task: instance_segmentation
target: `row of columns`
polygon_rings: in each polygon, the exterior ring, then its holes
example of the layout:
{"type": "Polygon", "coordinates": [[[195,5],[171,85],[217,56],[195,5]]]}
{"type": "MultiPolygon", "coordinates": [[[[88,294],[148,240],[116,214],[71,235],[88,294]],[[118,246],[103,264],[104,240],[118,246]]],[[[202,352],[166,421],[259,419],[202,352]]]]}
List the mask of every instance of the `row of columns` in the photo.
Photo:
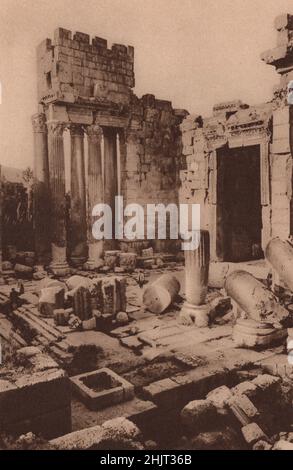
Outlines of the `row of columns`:
{"type": "Polygon", "coordinates": [[[101,202],[108,203],[114,210],[114,203],[117,192],[117,130],[112,128],[102,128],[95,124],[87,126],[76,124],[66,124],[56,121],[47,121],[44,114],[33,115],[35,158],[34,217],[35,241],[36,253],[39,264],[47,263],[48,251],[51,252],[51,269],[57,275],[65,275],[68,271],[67,255],[65,163],[63,132],[69,126],[71,141],[71,217],[71,232],[70,236],[71,246],[70,260],[76,266],[87,263],[88,268],[95,268],[103,250],[102,242],[94,239],[92,235],[92,207],[101,202]],[[84,138],[86,132],[88,141],[88,163],[87,168],[88,180],[86,189],[84,138]],[[102,135],[104,144],[104,176],[102,169],[102,156],[101,147],[102,135]]]}

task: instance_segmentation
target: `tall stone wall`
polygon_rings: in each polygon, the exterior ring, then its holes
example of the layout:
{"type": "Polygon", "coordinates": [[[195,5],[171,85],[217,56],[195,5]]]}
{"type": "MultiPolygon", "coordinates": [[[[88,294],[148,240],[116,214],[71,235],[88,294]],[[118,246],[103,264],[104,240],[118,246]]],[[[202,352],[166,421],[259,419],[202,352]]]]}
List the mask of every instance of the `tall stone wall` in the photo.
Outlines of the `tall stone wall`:
{"type": "Polygon", "coordinates": [[[40,44],[37,50],[38,70],[38,97],[41,102],[55,97],[68,102],[75,102],[80,97],[88,98],[95,97],[102,101],[103,99],[122,105],[128,103],[130,90],[134,85],[134,47],[115,44],[109,50],[105,39],[94,37],[91,42],[88,34],[77,32],[73,35],[71,31],[59,27],[55,32],[53,41],[48,38],[40,44]]]}
{"type": "Polygon", "coordinates": [[[182,147],[181,134],[179,126],[187,112],[183,110],[173,110],[171,102],[156,99],[154,95],[144,95],[141,100],[134,96],[131,105],[131,115],[129,125],[126,131],[125,153],[126,157],[122,167],[122,192],[126,204],[139,203],[145,210],[146,216],[146,204],[161,204],[168,205],[169,203],[178,204],[179,172],[181,163],[182,147]]]}
{"type": "MultiPolygon", "coordinates": [[[[48,188],[51,204],[51,249],[55,262],[52,266],[59,265],[56,258],[62,258],[62,267],[66,268],[65,264],[66,242],[69,247],[71,261],[80,264],[87,256],[86,243],[95,258],[101,253],[90,234],[93,221],[91,215],[92,208],[98,203],[105,202],[114,208],[114,198],[118,193],[123,195],[125,204],[136,203],[141,205],[178,203],[179,171],[181,159],[181,139],[180,124],[188,111],[173,109],[171,102],[156,99],[152,94],[138,98],[134,93],[134,49],[130,46],[115,44],[109,49],[105,39],[95,37],[91,41],[89,35],[58,28],[55,32],[53,40],[47,39],[37,49],[38,71],[38,96],[41,114],[33,118],[36,148],[35,156],[40,163],[37,167],[48,173],[48,188]],[[74,226],[66,240],[65,205],[65,158],[63,133],[66,128],[70,130],[71,188],[71,219],[68,226],[74,226]],[[41,120],[46,130],[40,135],[38,124],[41,120]],[[88,155],[85,155],[84,137],[88,140],[88,155]],[[88,188],[83,186],[88,179],[88,188]],[[88,168],[84,167],[88,160],[88,168]]],[[[35,225],[38,229],[37,246],[44,246],[43,223],[40,213],[35,225]]],[[[157,243],[156,249],[168,249],[167,245],[157,243]]],[[[37,187],[43,182],[38,178],[37,187]]]]}

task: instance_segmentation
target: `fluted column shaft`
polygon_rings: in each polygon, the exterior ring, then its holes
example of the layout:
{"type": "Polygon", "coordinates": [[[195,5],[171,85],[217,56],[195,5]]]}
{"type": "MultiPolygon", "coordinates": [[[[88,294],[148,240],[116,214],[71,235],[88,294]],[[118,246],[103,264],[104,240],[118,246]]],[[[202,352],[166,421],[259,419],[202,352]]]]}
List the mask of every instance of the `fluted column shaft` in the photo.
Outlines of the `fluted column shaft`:
{"type": "Polygon", "coordinates": [[[116,244],[115,243],[115,197],[118,191],[117,176],[117,148],[116,129],[110,128],[103,128],[104,142],[104,203],[110,205],[112,212],[112,230],[113,236],[112,241],[110,240],[105,241],[105,245],[107,249],[114,249],[116,244]]]}
{"type": "Polygon", "coordinates": [[[73,125],[70,127],[71,141],[71,238],[70,242],[71,248],[71,261],[76,265],[81,265],[87,260],[87,228],[86,205],[85,167],[84,156],[84,133],[83,128],[79,125],[73,125]]]}
{"type": "Polygon", "coordinates": [[[196,236],[198,237],[198,247],[193,250],[185,250],[185,287],[186,301],[183,306],[179,317],[182,323],[189,324],[195,323],[196,326],[201,327],[207,326],[209,321],[209,310],[206,304],[206,298],[208,286],[208,280],[210,256],[210,240],[208,231],[201,230],[197,232],[196,236]]]}
{"type": "Polygon", "coordinates": [[[201,305],[205,303],[208,285],[208,279],[210,256],[210,249],[209,234],[206,230],[199,233],[199,245],[197,249],[193,250],[187,250],[184,252],[185,258],[185,290],[187,302],[194,305],[201,305]]]}
{"type": "Polygon", "coordinates": [[[101,144],[102,140],[102,129],[97,125],[91,125],[86,128],[88,139],[88,197],[87,220],[88,257],[87,266],[90,269],[94,269],[97,267],[103,252],[103,240],[97,240],[93,237],[92,232],[93,222],[92,211],[95,205],[103,202],[103,185],[102,162],[101,144]]]}
{"type": "Polygon", "coordinates": [[[63,134],[64,126],[61,122],[52,121],[48,123],[48,149],[49,171],[50,205],[51,203],[51,241],[52,255],[51,270],[57,275],[62,275],[68,273],[68,265],[66,259],[66,212],[65,189],[65,174],[64,151],[63,134]]]}
{"type": "Polygon", "coordinates": [[[40,264],[47,264],[50,257],[50,240],[48,226],[50,225],[49,214],[50,210],[49,199],[49,175],[48,152],[47,130],[46,119],[45,115],[41,113],[33,116],[32,120],[34,136],[34,179],[33,192],[34,226],[35,248],[37,263],[40,264]]]}

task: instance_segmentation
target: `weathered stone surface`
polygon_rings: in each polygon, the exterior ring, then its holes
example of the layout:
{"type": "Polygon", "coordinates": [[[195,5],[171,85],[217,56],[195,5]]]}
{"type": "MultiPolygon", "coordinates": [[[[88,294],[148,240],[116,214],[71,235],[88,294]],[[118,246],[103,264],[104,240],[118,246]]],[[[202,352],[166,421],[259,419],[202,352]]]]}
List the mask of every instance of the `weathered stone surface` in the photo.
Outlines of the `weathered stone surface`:
{"type": "Polygon", "coordinates": [[[208,401],[210,401],[215,407],[220,408],[224,408],[228,402],[232,395],[231,391],[227,386],[223,385],[223,386],[217,388],[208,393],[206,397],[208,401]]]}
{"type": "Polygon", "coordinates": [[[92,314],[92,310],[91,295],[89,289],[83,286],[79,286],[70,291],[67,295],[72,298],[72,302],[74,314],[79,317],[82,321],[91,318],[92,314]]]}
{"type": "Polygon", "coordinates": [[[247,443],[248,444],[252,446],[253,445],[258,441],[261,440],[266,440],[267,438],[263,431],[262,430],[255,422],[248,424],[241,429],[244,438],[247,443]]]}
{"type": "Polygon", "coordinates": [[[83,276],[75,275],[70,277],[66,280],[66,284],[69,290],[72,290],[78,287],[82,287],[81,286],[89,289],[91,285],[91,281],[87,278],[83,276]]]}
{"type": "Polygon", "coordinates": [[[56,309],[53,311],[53,315],[54,319],[56,325],[63,326],[67,325],[70,316],[70,312],[68,310],[62,309],[56,309]]]}
{"type": "Polygon", "coordinates": [[[131,272],[136,268],[137,256],[137,254],[135,253],[120,253],[119,256],[119,261],[120,267],[124,268],[126,271],[131,272]]]}
{"type": "Polygon", "coordinates": [[[143,294],[143,302],[145,306],[149,310],[154,313],[160,313],[164,312],[175,299],[179,292],[180,288],[180,284],[176,277],[170,274],[166,274],[161,276],[151,284],[147,286],[143,294]]]}
{"type": "Polygon", "coordinates": [[[129,448],[140,449],[142,451],[143,447],[140,442],[141,436],[140,431],[136,425],[125,418],[115,418],[112,420],[106,421],[100,426],[96,426],[71,433],[51,441],[52,444],[58,448],[64,450],[86,450],[103,448],[103,443],[112,442],[111,445],[120,448],[119,446],[128,444],[129,448]]]}
{"type": "Polygon", "coordinates": [[[28,347],[24,347],[17,350],[17,356],[22,357],[31,358],[36,355],[41,353],[41,350],[38,348],[34,346],[26,346],[28,347]]]}
{"type": "Polygon", "coordinates": [[[129,320],[128,316],[126,312],[118,312],[118,314],[116,316],[116,320],[118,324],[123,325],[128,323],[129,321],[129,320]]]}
{"type": "Polygon", "coordinates": [[[226,278],[225,288],[227,292],[232,298],[238,304],[240,308],[244,310],[250,318],[258,322],[269,322],[272,324],[285,320],[288,316],[287,310],[279,304],[274,294],[270,291],[259,281],[252,275],[245,271],[234,271],[226,278]]]}
{"type": "Polygon", "coordinates": [[[273,450],[282,451],[288,451],[293,450],[293,443],[283,440],[279,440],[278,443],[277,441],[273,447],[273,450]]]}
{"type": "Polygon", "coordinates": [[[29,266],[24,265],[17,263],[16,265],[15,263],[14,269],[15,273],[20,275],[27,276],[32,275],[33,271],[33,268],[29,266]]]}
{"type": "Polygon", "coordinates": [[[92,295],[95,299],[96,307],[99,310],[104,314],[109,314],[114,315],[121,311],[126,311],[126,283],[123,277],[116,276],[112,276],[102,279],[97,279],[93,281],[92,295]]]}
{"type": "Polygon", "coordinates": [[[48,317],[53,317],[54,313],[54,310],[58,309],[63,308],[64,304],[64,289],[61,287],[49,287],[41,290],[39,301],[39,310],[42,315],[48,317]]]}
{"type": "Polygon", "coordinates": [[[181,412],[181,418],[183,426],[187,428],[191,433],[192,431],[195,433],[208,426],[211,425],[216,416],[216,408],[212,402],[208,400],[196,400],[189,403],[185,406],[181,412]]]}

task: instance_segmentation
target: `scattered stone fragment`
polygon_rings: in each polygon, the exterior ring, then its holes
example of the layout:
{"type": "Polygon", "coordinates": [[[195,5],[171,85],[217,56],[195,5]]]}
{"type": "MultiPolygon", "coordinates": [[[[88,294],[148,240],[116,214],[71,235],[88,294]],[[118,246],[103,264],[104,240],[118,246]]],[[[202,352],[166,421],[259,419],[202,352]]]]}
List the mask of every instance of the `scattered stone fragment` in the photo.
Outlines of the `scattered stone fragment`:
{"type": "Polygon", "coordinates": [[[185,406],[181,412],[181,419],[183,426],[187,428],[189,431],[198,432],[209,425],[211,425],[216,418],[217,413],[216,408],[212,402],[208,400],[195,400],[190,402],[185,406]]]}
{"type": "Polygon", "coordinates": [[[228,402],[232,395],[231,391],[228,387],[224,385],[215,389],[208,393],[206,397],[212,404],[218,408],[224,408],[228,402]]]}
{"type": "Polygon", "coordinates": [[[82,322],[82,329],[86,331],[88,330],[92,330],[96,329],[96,317],[91,317],[90,319],[84,320],[82,322]]]}
{"type": "Polygon", "coordinates": [[[84,287],[88,289],[91,287],[91,281],[86,277],[77,275],[73,275],[75,276],[72,276],[66,280],[66,284],[69,290],[70,291],[76,288],[80,287],[84,287]]]}
{"type": "Polygon", "coordinates": [[[64,289],[60,287],[49,287],[41,290],[39,301],[39,308],[40,314],[46,317],[53,317],[54,313],[54,310],[59,309],[64,307],[64,289]]]}
{"type": "Polygon", "coordinates": [[[109,250],[104,252],[104,260],[105,266],[106,266],[112,270],[114,270],[115,267],[118,266],[119,262],[119,257],[120,251],[118,250],[109,250]]]}
{"type": "Polygon", "coordinates": [[[79,317],[75,316],[76,315],[71,315],[68,321],[68,325],[73,329],[80,329],[82,326],[82,322],[79,317]]]}
{"type": "Polygon", "coordinates": [[[146,286],[145,290],[143,294],[143,302],[145,307],[149,310],[154,313],[161,313],[165,311],[176,298],[180,290],[180,284],[176,277],[170,274],[164,274],[152,283],[146,286]]]}
{"type": "Polygon", "coordinates": [[[61,326],[65,326],[69,323],[68,322],[70,316],[70,312],[68,310],[62,309],[55,309],[53,313],[54,320],[56,325],[61,326]]]}
{"type": "Polygon", "coordinates": [[[270,450],[272,449],[272,445],[266,441],[262,440],[260,440],[253,445],[253,450],[266,451],[270,450]]]}
{"type": "Polygon", "coordinates": [[[242,310],[246,312],[249,317],[257,322],[268,322],[272,324],[284,321],[288,318],[288,311],[282,306],[278,302],[274,294],[270,291],[259,281],[251,274],[245,271],[234,271],[226,279],[225,287],[227,294],[234,299],[242,310]]]}
{"type": "Polygon", "coordinates": [[[14,270],[17,276],[25,278],[31,278],[33,273],[33,268],[29,266],[23,265],[18,263],[14,266],[14,270]]]}
{"type": "Polygon", "coordinates": [[[121,312],[123,311],[119,312],[118,313],[116,316],[116,320],[118,324],[123,325],[127,324],[129,321],[129,320],[128,316],[126,312],[121,312]]]}
{"type": "Polygon", "coordinates": [[[91,297],[89,289],[83,286],[79,286],[70,291],[67,295],[72,298],[73,310],[75,315],[79,317],[82,321],[91,318],[92,314],[92,308],[91,297]]]}
{"type": "MultiPolygon", "coordinates": [[[[246,395],[234,395],[229,399],[228,403],[231,408],[233,412],[236,411],[234,414],[238,417],[239,413],[239,411],[242,411],[250,421],[254,420],[259,417],[259,412],[252,402],[251,401],[246,395]]],[[[242,418],[240,421],[242,422],[242,418]]]]}
{"type": "Polygon", "coordinates": [[[8,271],[13,269],[13,266],[11,262],[9,261],[3,261],[2,264],[2,270],[4,271],[8,271]]]}
{"type": "Polygon", "coordinates": [[[244,438],[247,443],[251,446],[253,446],[257,441],[264,440],[268,440],[267,436],[264,433],[260,427],[254,422],[249,424],[248,424],[241,429],[244,438]]]}
{"type": "Polygon", "coordinates": [[[23,357],[30,358],[35,356],[36,355],[41,353],[41,350],[38,348],[34,346],[26,346],[28,347],[24,347],[17,350],[17,353],[16,353],[18,357],[23,357]]]}
{"type": "Polygon", "coordinates": [[[281,378],[279,377],[266,374],[262,374],[252,380],[252,383],[263,391],[268,391],[273,392],[273,390],[275,390],[279,388],[281,382],[281,378]]]}
{"type": "Polygon", "coordinates": [[[245,382],[240,382],[238,385],[233,388],[232,387],[232,392],[236,395],[245,395],[248,397],[254,396],[255,395],[257,390],[257,386],[253,383],[249,381],[243,381],[245,382]]]}
{"type": "Polygon", "coordinates": [[[290,442],[285,440],[280,440],[274,445],[273,450],[282,451],[288,451],[293,450],[293,443],[290,442]]]}
{"type": "Polygon", "coordinates": [[[133,272],[136,266],[137,260],[137,255],[136,253],[132,253],[128,252],[126,253],[120,253],[119,256],[119,263],[121,268],[124,268],[125,272],[133,272]]]}

